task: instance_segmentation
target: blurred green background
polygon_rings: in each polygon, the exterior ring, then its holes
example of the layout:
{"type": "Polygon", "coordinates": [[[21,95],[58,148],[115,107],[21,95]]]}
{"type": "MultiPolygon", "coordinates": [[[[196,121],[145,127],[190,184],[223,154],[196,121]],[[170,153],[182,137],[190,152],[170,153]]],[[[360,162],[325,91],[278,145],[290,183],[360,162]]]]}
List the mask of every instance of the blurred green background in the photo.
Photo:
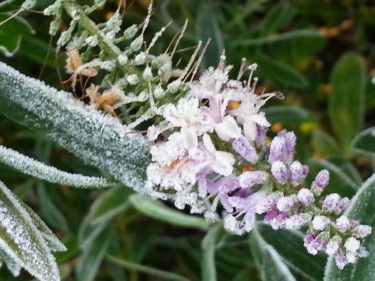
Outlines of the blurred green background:
{"type": "MultiPolygon", "coordinates": [[[[265,108],[269,121],[274,124],[271,129],[271,136],[284,128],[295,131],[298,138],[298,160],[311,166],[311,178],[319,168],[327,168],[333,173],[329,191],[352,197],[362,181],[373,173],[374,162],[372,155],[356,153],[351,144],[352,140],[360,131],[375,125],[375,85],[370,81],[375,74],[375,1],[306,0],[284,1],[251,0],[245,1],[155,0],[153,16],[146,35],[150,38],[166,24],[172,22],[156,47],[162,53],[186,19],[190,21],[179,51],[182,66],[191,54],[185,50],[195,46],[199,40],[205,41],[211,38],[201,69],[217,65],[219,57],[225,48],[228,64],[235,65],[231,75],[235,77],[242,58],[258,64],[259,91],[281,91],[286,98],[282,101],[274,99],[265,108]]],[[[298,280],[322,280],[325,256],[308,256],[303,248],[299,233],[275,232],[262,225],[250,234],[239,237],[232,236],[218,228],[211,228],[209,232],[198,227],[184,227],[155,218],[144,210],[131,191],[122,186],[106,191],[79,190],[49,184],[24,175],[0,165],[0,178],[23,200],[32,207],[63,241],[70,250],[56,254],[64,280],[88,281],[93,280],[204,280],[207,256],[215,254],[217,280],[266,280],[265,270],[270,266],[260,255],[256,245],[263,243],[271,245],[277,250],[298,280]]],[[[0,59],[28,75],[38,78],[59,89],[69,90],[69,85],[63,82],[69,78],[64,72],[65,54],[54,49],[55,38],[50,38],[48,31],[50,19],[39,12],[52,1],[39,0],[34,10],[20,13],[21,20],[15,19],[0,27],[0,45],[16,53],[11,58],[0,53],[0,59]]],[[[0,143],[63,170],[98,176],[99,171],[85,164],[41,135],[2,117],[0,121],[0,143]]],[[[127,1],[123,26],[142,23],[150,1],[139,1],[127,1]]],[[[99,22],[107,19],[123,1],[108,1],[104,8],[96,12],[93,18],[99,22]]],[[[24,270],[19,278],[14,278],[3,266],[0,270],[0,280],[32,280],[24,270]]],[[[0,7],[0,21],[17,11],[20,0],[8,6],[0,7]]],[[[61,28],[66,28],[69,22],[67,17],[61,28]]]]}

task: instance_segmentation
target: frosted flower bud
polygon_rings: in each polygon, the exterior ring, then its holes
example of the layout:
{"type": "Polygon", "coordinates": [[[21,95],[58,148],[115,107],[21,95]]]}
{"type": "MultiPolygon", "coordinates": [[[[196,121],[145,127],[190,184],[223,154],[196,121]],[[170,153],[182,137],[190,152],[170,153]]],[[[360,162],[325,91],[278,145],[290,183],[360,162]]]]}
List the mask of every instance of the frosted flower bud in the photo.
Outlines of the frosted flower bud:
{"type": "Polygon", "coordinates": [[[345,197],[341,199],[340,200],[337,204],[336,208],[336,212],[341,213],[345,210],[346,210],[350,203],[350,199],[346,197],[345,197]]]}
{"type": "Polygon", "coordinates": [[[271,209],[264,217],[264,222],[268,224],[275,230],[283,228],[285,225],[286,219],[288,218],[288,214],[286,213],[281,213],[276,209],[271,209]]]}
{"type": "Polygon", "coordinates": [[[336,254],[339,249],[340,244],[341,242],[341,238],[339,236],[335,236],[331,239],[330,239],[326,245],[326,250],[325,252],[330,256],[336,254]]]}
{"type": "Polygon", "coordinates": [[[288,212],[292,209],[295,204],[297,200],[295,195],[290,195],[292,196],[288,196],[282,197],[278,200],[276,205],[278,210],[281,212],[288,212]]]}
{"type": "Polygon", "coordinates": [[[153,76],[152,71],[150,67],[146,67],[143,73],[143,77],[145,81],[149,81],[148,82],[152,80],[153,76]]]}
{"type": "Polygon", "coordinates": [[[305,206],[311,204],[313,201],[314,203],[314,197],[313,193],[309,190],[305,188],[301,188],[303,189],[300,189],[297,195],[298,200],[305,206]]]}
{"type": "Polygon", "coordinates": [[[90,36],[85,39],[85,41],[90,47],[94,47],[98,45],[99,42],[98,39],[97,35],[93,35],[95,36],[90,36]]]}
{"type": "Polygon", "coordinates": [[[144,42],[143,37],[141,34],[140,36],[139,36],[133,40],[131,44],[130,45],[130,49],[134,52],[135,52],[141,49],[143,42],[144,42]]]}
{"type": "Polygon", "coordinates": [[[313,229],[320,231],[324,230],[329,223],[330,221],[327,217],[319,215],[320,216],[315,216],[313,220],[312,221],[312,225],[313,229]]]}
{"type": "Polygon", "coordinates": [[[22,9],[29,10],[33,8],[36,4],[36,0],[26,0],[21,6],[22,9]]]}
{"type": "Polygon", "coordinates": [[[358,225],[353,229],[352,234],[354,237],[362,239],[366,237],[370,234],[372,233],[372,227],[368,225],[358,225]]]}
{"type": "Polygon", "coordinates": [[[139,54],[135,56],[134,61],[135,65],[141,65],[145,64],[146,60],[146,54],[143,52],[139,53],[139,54]]]}
{"type": "Polygon", "coordinates": [[[354,253],[360,248],[360,241],[357,239],[353,237],[349,237],[345,242],[344,246],[347,251],[354,253]]]}
{"type": "Polygon", "coordinates": [[[316,237],[310,233],[309,233],[305,236],[304,241],[304,245],[308,253],[315,255],[322,249],[324,245],[324,241],[321,236],[318,236],[316,237]]]}
{"type": "Polygon", "coordinates": [[[303,213],[301,214],[293,215],[285,220],[285,228],[288,229],[294,230],[299,229],[304,225],[305,225],[311,221],[311,215],[307,213],[303,213]]]}
{"type": "Polygon", "coordinates": [[[285,146],[285,140],[282,138],[278,136],[276,136],[272,141],[270,146],[269,163],[272,164],[277,161],[281,161],[283,160],[282,158],[285,146]]]}
{"type": "Polygon", "coordinates": [[[281,161],[287,163],[285,164],[290,164],[293,160],[295,152],[296,138],[295,134],[292,132],[281,131],[272,141],[270,147],[269,163],[271,164],[276,161],[281,161]]]}
{"type": "Polygon", "coordinates": [[[55,20],[51,22],[50,25],[49,30],[49,34],[54,36],[55,35],[56,35],[60,28],[60,22],[59,20],[55,20]]]}
{"type": "Polygon", "coordinates": [[[293,185],[297,185],[301,183],[303,181],[304,177],[304,170],[302,165],[299,161],[295,161],[290,165],[289,172],[290,170],[290,175],[289,177],[290,181],[293,185]]]}
{"type": "Polygon", "coordinates": [[[135,24],[131,26],[126,29],[123,34],[123,38],[126,40],[128,39],[132,39],[134,37],[138,30],[137,25],[136,26],[135,24]]]}
{"type": "Polygon", "coordinates": [[[314,194],[320,195],[325,187],[328,185],[329,181],[329,174],[328,170],[321,170],[317,175],[315,178],[314,183],[313,181],[311,189],[314,194]]]}
{"type": "Polygon", "coordinates": [[[341,216],[336,220],[335,227],[342,233],[346,232],[351,227],[351,223],[349,219],[345,216],[341,216]]]}
{"type": "Polygon", "coordinates": [[[258,157],[257,153],[255,149],[246,138],[237,138],[232,142],[232,146],[235,151],[245,160],[251,163],[254,163],[256,160],[257,162],[258,157]]]}
{"type": "Polygon", "coordinates": [[[172,93],[176,93],[179,89],[181,84],[181,81],[177,80],[175,80],[168,84],[167,89],[168,91],[172,93]]]}
{"type": "Polygon", "coordinates": [[[369,255],[369,253],[362,245],[358,250],[356,254],[357,254],[358,257],[368,257],[369,255]]]}
{"type": "Polygon", "coordinates": [[[283,136],[285,140],[285,149],[284,162],[289,163],[291,163],[293,160],[295,152],[296,141],[296,137],[294,133],[295,132],[290,132],[282,131],[278,134],[283,136]]]}
{"type": "Polygon", "coordinates": [[[336,253],[335,260],[337,266],[340,270],[343,269],[348,262],[348,261],[345,254],[344,254],[340,252],[341,253],[337,254],[336,253]]]}
{"type": "Polygon", "coordinates": [[[287,182],[288,174],[286,166],[283,162],[279,161],[274,161],[276,162],[272,163],[271,172],[276,181],[281,184],[285,184],[287,182]]]}
{"type": "Polygon", "coordinates": [[[357,261],[357,257],[355,253],[351,252],[346,252],[346,256],[348,263],[355,263],[357,261]]]}
{"type": "Polygon", "coordinates": [[[155,87],[154,92],[154,97],[158,99],[159,99],[165,96],[165,92],[161,86],[159,85],[155,87]]]}
{"type": "Polygon", "coordinates": [[[117,58],[119,63],[122,65],[125,65],[128,61],[128,57],[124,54],[120,54],[117,58]]]}
{"type": "Polygon", "coordinates": [[[274,192],[270,194],[267,197],[257,204],[255,210],[257,214],[263,214],[269,211],[274,208],[279,198],[280,198],[283,196],[281,192],[274,192]]]}
{"type": "Polygon", "coordinates": [[[257,125],[257,135],[255,141],[255,145],[259,147],[265,145],[267,141],[267,137],[266,134],[268,127],[265,127],[257,125]]]}
{"type": "Polygon", "coordinates": [[[126,78],[127,82],[131,85],[135,85],[138,84],[139,80],[138,76],[135,74],[130,74],[132,75],[128,75],[126,78]]]}
{"type": "Polygon", "coordinates": [[[340,200],[340,196],[336,193],[334,193],[326,196],[326,198],[325,198],[322,206],[322,210],[326,212],[331,212],[336,210],[337,205],[340,200]]]}
{"type": "Polygon", "coordinates": [[[239,177],[239,182],[241,187],[244,188],[248,188],[258,184],[263,184],[267,179],[267,173],[262,171],[249,171],[242,173],[239,177]]]}

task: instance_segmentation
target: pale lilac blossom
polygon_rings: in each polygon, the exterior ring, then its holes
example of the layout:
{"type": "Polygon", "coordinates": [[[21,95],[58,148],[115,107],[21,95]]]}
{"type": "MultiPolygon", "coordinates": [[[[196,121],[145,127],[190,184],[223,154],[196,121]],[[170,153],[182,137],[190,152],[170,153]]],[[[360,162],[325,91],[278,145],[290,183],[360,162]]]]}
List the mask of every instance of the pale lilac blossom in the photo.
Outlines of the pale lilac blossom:
{"type": "Polygon", "coordinates": [[[235,234],[241,234],[251,231],[258,217],[274,229],[284,229],[297,230],[304,226],[309,226],[304,241],[304,246],[310,254],[315,255],[320,251],[333,255],[339,268],[343,268],[346,264],[356,262],[358,258],[364,257],[369,254],[362,245],[363,239],[372,233],[372,228],[343,216],[338,217],[348,207],[350,200],[334,193],[323,197],[322,193],[329,182],[329,172],[325,170],[319,171],[309,189],[303,182],[308,172],[308,167],[295,160],[296,137],[294,133],[283,130],[268,143],[266,133],[270,125],[261,109],[269,98],[278,94],[255,94],[256,79],[251,76],[256,67],[255,64],[247,67],[243,64],[237,79],[232,81],[229,77],[230,66],[225,66],[225,57],[222,55],[219,67],[207,69],[198,80],[190,84],[190,91],[175,104],[167,104],[159,107],[157,113],[165,119],[156,126],[150,126],[147,132],[147,137],[152,145],[150,150],[152,162],[147,169],[147,188],[154,186],[161,191],[165,190],[172,197],[177,208],[182,209],[189,207],[191,213],[202,214],[210,222],[222,220],[225,229],[235,234]],[[246,69],[251,70],[250,77],[246,83],[240,80],[246,69]]]}

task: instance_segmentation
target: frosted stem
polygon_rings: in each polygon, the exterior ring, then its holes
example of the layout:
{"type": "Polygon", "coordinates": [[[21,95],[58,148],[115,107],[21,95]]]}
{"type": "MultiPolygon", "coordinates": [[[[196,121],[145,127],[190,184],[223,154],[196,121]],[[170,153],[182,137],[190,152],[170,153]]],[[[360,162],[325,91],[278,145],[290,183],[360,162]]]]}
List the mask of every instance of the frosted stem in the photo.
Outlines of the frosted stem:
{"type": "Polygon", "coordinates": [[[110,56],[115,59],[121,54],[121,52],[118,47],[113,44],[107,39],[106,39],[104,34],[100,31],[94,22],[88,17],[86,15],[82,10],[82,8],[73,1],[69,0],[63,2],[63,6],[72,19],[79,18],[78,23],[81,27],[87,31],[90,35],[97,36],[100,45],[108,54],[110,56]]]}

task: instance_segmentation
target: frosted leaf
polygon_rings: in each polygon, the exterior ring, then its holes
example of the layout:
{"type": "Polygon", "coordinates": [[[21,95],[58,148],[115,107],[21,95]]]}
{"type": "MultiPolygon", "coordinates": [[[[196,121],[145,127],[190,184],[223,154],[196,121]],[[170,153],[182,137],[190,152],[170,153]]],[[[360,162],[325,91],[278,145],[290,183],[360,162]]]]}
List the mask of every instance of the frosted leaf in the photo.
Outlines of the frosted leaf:
{"type": "Polygon", "coordinates": [[[3,219],[0,220],[0,248],[16,262],[22,267],[26,269],[30,274],[42,281],[59,281],[60,279],[58,268],[54,258],[51,254],[49,249],[40,231],[37,229],[28,213],[22,206],[6,186],[0,181],[0,215],[3,219]]]}
{"type": "Polygon", "coordinates": [[[0,162],[17,170],[21,172],[47,181],[53,183],[57,183],[63,185],[78,187],[90,188],[94,188],[107,187],[114,184],[103,178],[95,177],[91,177],[85,176],[78,174],[73,174],[66,172],[64,172],[35,160],[21,154],[13,150],[0,145],[0,162]]]}
{"type": "Polygon", "coordinates": [[[144,139],[141,135],[131,131],[128,127],[123,125],[115,118],[88,106],[76,99],[69,93],[56,90],[35,79],[29,78],[3,63],[0,63],[0,83],[2,87],[0,91],[0,113],[5,115],[28,127],[44,133],[53,140],[86,162],[108,173],[127,186],[141,193],[150,192],[143,187],[146,177],[146,169],[151,159],[148,148],[144,144],[144,139]],[[111,157],[106,156],[107,152],[111,152],[111,157]]]}
{"type": "Polygon", "coordinates": [[[58,239],[48,227],[42,220],[31,208],[21,201],[19,203],[23,206],[28,213],[33,222],[35,226],[40,232],[44,239],[47,245],[51,251],[66,251],[67,249],[63,243],[58,239]]]}
{"type": "Polygon", "coordinates": [[[0,249],[0,268],[1,266],[1,261],[4,261],[8,269],[12,274],[12,275],[16,277],[17,276],[20,274],[21,267],[20,266],[17,262],[4,251],[0,249]]]}

